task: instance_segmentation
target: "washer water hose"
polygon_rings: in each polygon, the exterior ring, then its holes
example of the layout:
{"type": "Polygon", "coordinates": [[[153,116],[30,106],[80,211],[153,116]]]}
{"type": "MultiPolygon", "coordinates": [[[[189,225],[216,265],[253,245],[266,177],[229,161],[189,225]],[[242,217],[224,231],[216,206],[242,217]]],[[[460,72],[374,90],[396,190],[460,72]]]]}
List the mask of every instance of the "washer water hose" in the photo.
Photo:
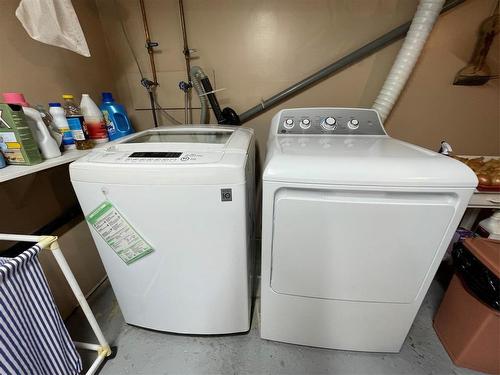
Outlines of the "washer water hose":
{"type": "Polygon", "coordinates": [[[208,78],[203,71],[199,66],[192,66],[190,70],[190,74],[191,82],[197,93],[200,100],[201,111],[200,116],[200,124],[208,124],[208,105],[207,96],[202,84],[201,83],[202,79],[208,78]]]}
{"type": "Polygon", "coordinates": [[[383,122],[386,119],[404,87],[420,55],[424,45],[432,29],[435,22],[439,15],[444,4],[445,0],[420,0],[418,7],[402,47],[398,54],[389,74],[380,92],[372,107],[378,112],[383,122]]]}

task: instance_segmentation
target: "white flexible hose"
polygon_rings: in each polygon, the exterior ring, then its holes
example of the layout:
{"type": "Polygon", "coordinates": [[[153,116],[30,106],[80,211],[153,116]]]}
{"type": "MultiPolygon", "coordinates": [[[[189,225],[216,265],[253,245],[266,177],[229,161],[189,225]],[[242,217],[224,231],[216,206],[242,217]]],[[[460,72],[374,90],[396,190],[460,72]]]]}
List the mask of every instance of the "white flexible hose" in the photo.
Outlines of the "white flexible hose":
{"type": "Polygon", "coordinates": [[[420,0],[418,7],[402,47],[380,92],[372,107],[377,110],[382,120],[385,120],[396,102],[410,75],[416,63],[425,43],[444,4],[445,0],[420,0]]]}

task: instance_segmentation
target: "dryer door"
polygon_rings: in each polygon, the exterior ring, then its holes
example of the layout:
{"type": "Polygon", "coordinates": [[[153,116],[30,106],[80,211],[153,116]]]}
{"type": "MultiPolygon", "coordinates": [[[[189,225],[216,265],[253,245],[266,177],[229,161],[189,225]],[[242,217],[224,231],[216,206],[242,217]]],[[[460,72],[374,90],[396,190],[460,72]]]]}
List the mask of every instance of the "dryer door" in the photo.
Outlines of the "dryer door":
{"type": "Polygon", "coordinates": [[[458,197],[451,193],[412,193],[381,191],[325,190],[282,188],[275,195],[272,253],[271,288],[278,293],[327,299],[376,302],[410,303],[415,299],[447,231],[455,228],[449,228],[458,203],[458,197]]]}

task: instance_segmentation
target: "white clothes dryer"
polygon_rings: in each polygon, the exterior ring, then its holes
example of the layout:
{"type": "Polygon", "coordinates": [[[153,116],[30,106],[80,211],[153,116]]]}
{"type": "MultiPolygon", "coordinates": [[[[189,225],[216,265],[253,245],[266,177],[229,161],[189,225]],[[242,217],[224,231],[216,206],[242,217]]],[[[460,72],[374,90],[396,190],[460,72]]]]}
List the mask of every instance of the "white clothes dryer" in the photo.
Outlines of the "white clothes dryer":
{"type": "Polygon", "coordinates": [[[477,183],[476,176],[468,167],[449,157],[394,139],[387,135],[376,111],[369,109],[345,108],[303,108],[282,110],[273,118],[268,141],[268,151],[263,178],[261,313],[261,337],[267,339],[304,345],[347,350],[386,352],[399,351],[477,183]]]}

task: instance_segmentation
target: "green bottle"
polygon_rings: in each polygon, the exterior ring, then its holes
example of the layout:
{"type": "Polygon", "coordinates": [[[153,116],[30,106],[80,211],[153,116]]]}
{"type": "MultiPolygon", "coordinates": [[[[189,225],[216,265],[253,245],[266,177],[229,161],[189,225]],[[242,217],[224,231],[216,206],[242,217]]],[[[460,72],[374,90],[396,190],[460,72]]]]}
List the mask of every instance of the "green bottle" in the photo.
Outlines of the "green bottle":
{"type": "Polygon", "coordinates": [[[28,124],[21,106],[13,104],[6,104],[0,103],[0,150],[3,154],[8,164],[17,165],[34,165],[42,162],[42,158],[31,130],[28,124]]]}

